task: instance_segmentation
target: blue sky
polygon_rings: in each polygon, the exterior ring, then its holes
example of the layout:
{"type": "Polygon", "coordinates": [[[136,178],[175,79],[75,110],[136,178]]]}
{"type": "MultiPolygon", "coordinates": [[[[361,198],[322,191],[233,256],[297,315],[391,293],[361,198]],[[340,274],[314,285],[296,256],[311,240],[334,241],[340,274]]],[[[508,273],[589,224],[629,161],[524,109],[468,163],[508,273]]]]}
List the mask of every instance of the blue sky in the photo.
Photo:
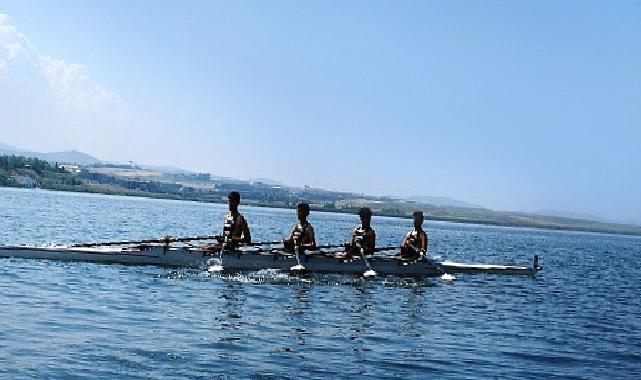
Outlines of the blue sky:
{"type": "Polygon", "coordinates": [[[37,150],[79,149],[103,159],[178,166],[241,178],[269,177],[289,183],[377,194],[450,196],[496,209],[525,210],[549,209],[575,211],[641,223],[641,1],[535,1],[444,1],[306,1],[173,2],[139,1],[58,1],[54,2],[0,1],[0,106],[1,142],[37,150]]]}

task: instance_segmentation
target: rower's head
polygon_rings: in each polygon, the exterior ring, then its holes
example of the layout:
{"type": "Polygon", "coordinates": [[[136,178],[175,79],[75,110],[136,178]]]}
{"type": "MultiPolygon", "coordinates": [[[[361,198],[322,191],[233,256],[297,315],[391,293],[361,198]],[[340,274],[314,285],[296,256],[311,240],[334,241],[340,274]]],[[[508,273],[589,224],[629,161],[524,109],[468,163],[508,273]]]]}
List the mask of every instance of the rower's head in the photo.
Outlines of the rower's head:
{"type": "Polygon", "coordinates": [[[240,203],[240,196],[239,192],[235,191],[233,191],[228,194],[228,202],[229,210],[232,211],[237,211],[238,207],[240,203]]]}
{"type": "Polygon", "coordinates": [[[297,214],[298,220],[302,222],[306,220],[310,213],[310,207],[308,203],[299,203],[297,206],[297,214]]]}
{"type": "Polygon", "coordinates": [[[372,213],[371,209],[367,207],[363,207],[359,210],[358,214],[360,218],[361,222],[364,227],[369,227],[371,223],[372,213]]]}
{"type": "Polygon", "coordinates": [[[420,229],[422,226],[424,220],[424,216],[422,211],[414,211],[413,214],[413,220],[414,226],[416,229],[420,229]]]}

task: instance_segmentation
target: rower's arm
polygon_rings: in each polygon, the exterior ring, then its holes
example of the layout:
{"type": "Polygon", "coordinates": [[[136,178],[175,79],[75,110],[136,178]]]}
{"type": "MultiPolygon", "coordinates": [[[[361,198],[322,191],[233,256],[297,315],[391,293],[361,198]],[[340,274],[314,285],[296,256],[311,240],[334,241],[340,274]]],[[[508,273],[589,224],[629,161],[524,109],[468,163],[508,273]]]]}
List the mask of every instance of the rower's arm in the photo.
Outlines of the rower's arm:
{"type": "Polygon", "coordinates": [[[231,240],[234,243],[246,244],[250,244],[251,242],[251,236],[247,233],[243,232],[242,236],[240,237],[232,237],[231,240]]]}
{"type": "Polygon", "coordinates": [[[242,229],[242,234],[243,240],[242,242],[246,244],[250,244],[251,242],[251,236],[247,221],[243,218],[242,229]]]}
{"type": "Polygon", "coordinates": [[[283,239],[283,242],[289,244],[293,244],[293,231],[292,231],[287,238],[283,239]]]}
{"type": "Polygon", "coordinates": [[[294,243],[293,234],[293,228],[292,231],[287,238],[283,239],[283,243],[285,246],[286,247],[292,247],[294,243]]]}
{"type": "Polygon", "coordinates": [[[365,250],[369,253],[374,253],[376,245],[376,235],[374,230],[371,230],[371,234],[367,235],[366,234],[366,239],[365,250]]]}
{"type": "Polygon", "coordinates": [[[420,249],[421,253],[427,253],[428,245],[428,238],[426,233],[424,232],[421,236],[421,244],[420,249]]]}
{"type": "Polygon", "coordinates": [[[303,247],[311,249],[314,249],[316,246],[315,236],[313,228],[310,226],[307,231],[307,243],[300,245],[303,247]]]}

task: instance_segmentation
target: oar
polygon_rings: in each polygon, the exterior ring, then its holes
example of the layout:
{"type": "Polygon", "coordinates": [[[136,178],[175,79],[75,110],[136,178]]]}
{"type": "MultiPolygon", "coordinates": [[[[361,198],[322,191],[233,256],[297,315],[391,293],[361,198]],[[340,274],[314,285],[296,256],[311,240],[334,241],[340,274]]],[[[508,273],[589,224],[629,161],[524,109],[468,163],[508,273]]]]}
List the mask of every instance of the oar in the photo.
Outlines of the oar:
{"type": "Polygon", "coordinates": [[[219,237],[216,235],[208,235],[204,236],[182,237],[176,237],[166,236],[161,238],[153,239],[147,239],[132,241],[125,240],[125,241],[100,242],[90,243],[83,243],[75,244],[74,247],[92,247],[101,246],[124,245],[142,244],[157,243],[164,243],[193,241],[204,240],[214,240],[219,237]]]}
{"type": "Polygon", "coordinates": [[[301,261],[299,255],[300,247],[301,247],[295,239],[294,241],[294,248],[297,265],[292,266],[290,269],[292,271],[304,271],[305,267],[301,264],[301,261]]]}
{"type": "MultiPolygon", "coordinates": [[[[295,240],[294,242],[295,246],[294,245],[295,255],[296,260],[298,264],[291,267],[290,266],[290,270],[296,272],[303,271],[306,269],[302,264],[300,258],[300,253],[301,245],[297,245],[295,240]]],[[[340,246],[332,245],[327,245],[325,246],[318,246],[314,247],[314,250],[321,248],[333,248],[338,247],[340,246]]]]}
{"type": "Polygon", "coordinates": [[[216,240],[220,238],[222,236],[218,235],[206,235],[208,236],[204,236],[184,237],[178,237],[173,239],[177,242],[193,241],[198,240],[216,240]]]}
{"type": "Polygon", "coordinates": [[[363,277],[373,277],[377,275],[376,271],[375,271],[372,269],[368,259],[366,258],[363,247],[361,247],[360,250],[361,255],[366,265],[367,269],[363,274],[363,277]]]}
{"type": "Polygon", "coordinates": [[[327,244],[329,245],[323,245],[317,246],[310,250],[328,249],[335,248],[343,248],[344,246],[344,244],[331,245],[327,244]]]}
{"type": "MultiPolygon", "coordinates": [[[[155,239],[129,240],[105,242],[83,243],[74,244],[74,247],[91,247],[102,246],[125,245],[160,243],[184,242],[206,240],[217,240],[222,236],[218,235],[206,235],[204,236],[180,237],[175,237],[167,236],[155,239]]],[[[282,241],[266,241],[264,242],[256,242],[245,244],[239,244],[246,246],[258,246],[265,245],[282,244],[282,241]]]]}
{"type": "MultiPolygon", "coordinates": [[[[322,249],[340,248],[344,248],[343,244],[338,245],[323,245],[314,247],[313,249],[309,248],[308,250],[311,252],[322,249]]],[[[374,252],[389,251],[398,249],[401,247],[393,246],[386,247],[380,247],[375,249],[374,252]]],[[[268,252],[272,252],[275,250],[272,248],[265,249],[255,249],[250,252],[257,253],[268,252]]],[[[320,253],[327,254],[335,253],[335,251],[324,251],[326,252],[321,251],[320,253]]],[[[277,242],[282,244],[282,242],[277,242]]],[[[254,244],[252,242],[252,247],[254,244]]]]}
{"type": "MultiPolygon", "coordinates": [[[[264,253],[266,252],[271,253],[275,253],[287,255],[291,255],[292,253],[283,249],[275,248],[263,248],[259,249],[255,249],[246,251],[243,252],[256,253],[264,253]]],[[[316,253],[319,254],[330,254],[334,252],[330,251],[320,251],[316,253]]],[[[308,248],[309,252],[314,252],[314,250],[308,248]]]]}
{"type": "Polygon", "coordinates": [[[374,249],[374,252],[388,251],[400,249],[402,247],[394,246],[387,246],[383,247],[379,247],[374,249]]]}
{"type": "Polygon", "coordinates": [[[227,232],[223,236],[223,241],[220,248],[219,257],[219,264],[213,265],[208,268],[208,271],[213,272],[221,272],[223,269],[223,253],[227,245],[229,237],[227,232]]]}
{"type": "Polygon", "coordinates": [[[253,246],[272,245],[281,244],[283,243],[281,239],[280,241],[272,241],[258,242],[244,243],[240,245],[249,246],[253,246]]]}

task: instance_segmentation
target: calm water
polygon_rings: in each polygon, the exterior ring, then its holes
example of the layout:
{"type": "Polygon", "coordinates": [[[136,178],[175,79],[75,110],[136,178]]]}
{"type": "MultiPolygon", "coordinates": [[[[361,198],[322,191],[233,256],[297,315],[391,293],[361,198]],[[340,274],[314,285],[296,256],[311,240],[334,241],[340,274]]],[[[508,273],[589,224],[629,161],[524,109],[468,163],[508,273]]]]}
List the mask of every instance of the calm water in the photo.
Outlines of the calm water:
{"type": "MultiPolygon", "coordinates": [[[[275,378],[422,378],[469,379],[641,378],[641,238],[441,223],[427,223],[431,252],[453,260],[529,264],[533,254],[540,254],[544,270],[534,278],[487,275],[461,276],[450,286],[437,279],[416,283],[393,278],[366,281],[349,277],[329,276],[301,279],[274,272],[262,272],[231,276],[210,276],[199,270],[178,271],[160,268],[0,259],[0,378],[96,379],[275,378]]],[[[220,205],[37,191],[0,189],[0,244],[95,241],[179,235],[209,234],[218,229],[225,209],[220,205]]],[[[281,238],[294,223],[294,211],[243,208],[256,241],[281,238]]],[[[346,241],[357,220],[356,216],[314,213],[311,218],[320,242],[346,241]]],[[[380,245],[398,244],[411,221],[378,217],[374,222],[380,245]]]]}

